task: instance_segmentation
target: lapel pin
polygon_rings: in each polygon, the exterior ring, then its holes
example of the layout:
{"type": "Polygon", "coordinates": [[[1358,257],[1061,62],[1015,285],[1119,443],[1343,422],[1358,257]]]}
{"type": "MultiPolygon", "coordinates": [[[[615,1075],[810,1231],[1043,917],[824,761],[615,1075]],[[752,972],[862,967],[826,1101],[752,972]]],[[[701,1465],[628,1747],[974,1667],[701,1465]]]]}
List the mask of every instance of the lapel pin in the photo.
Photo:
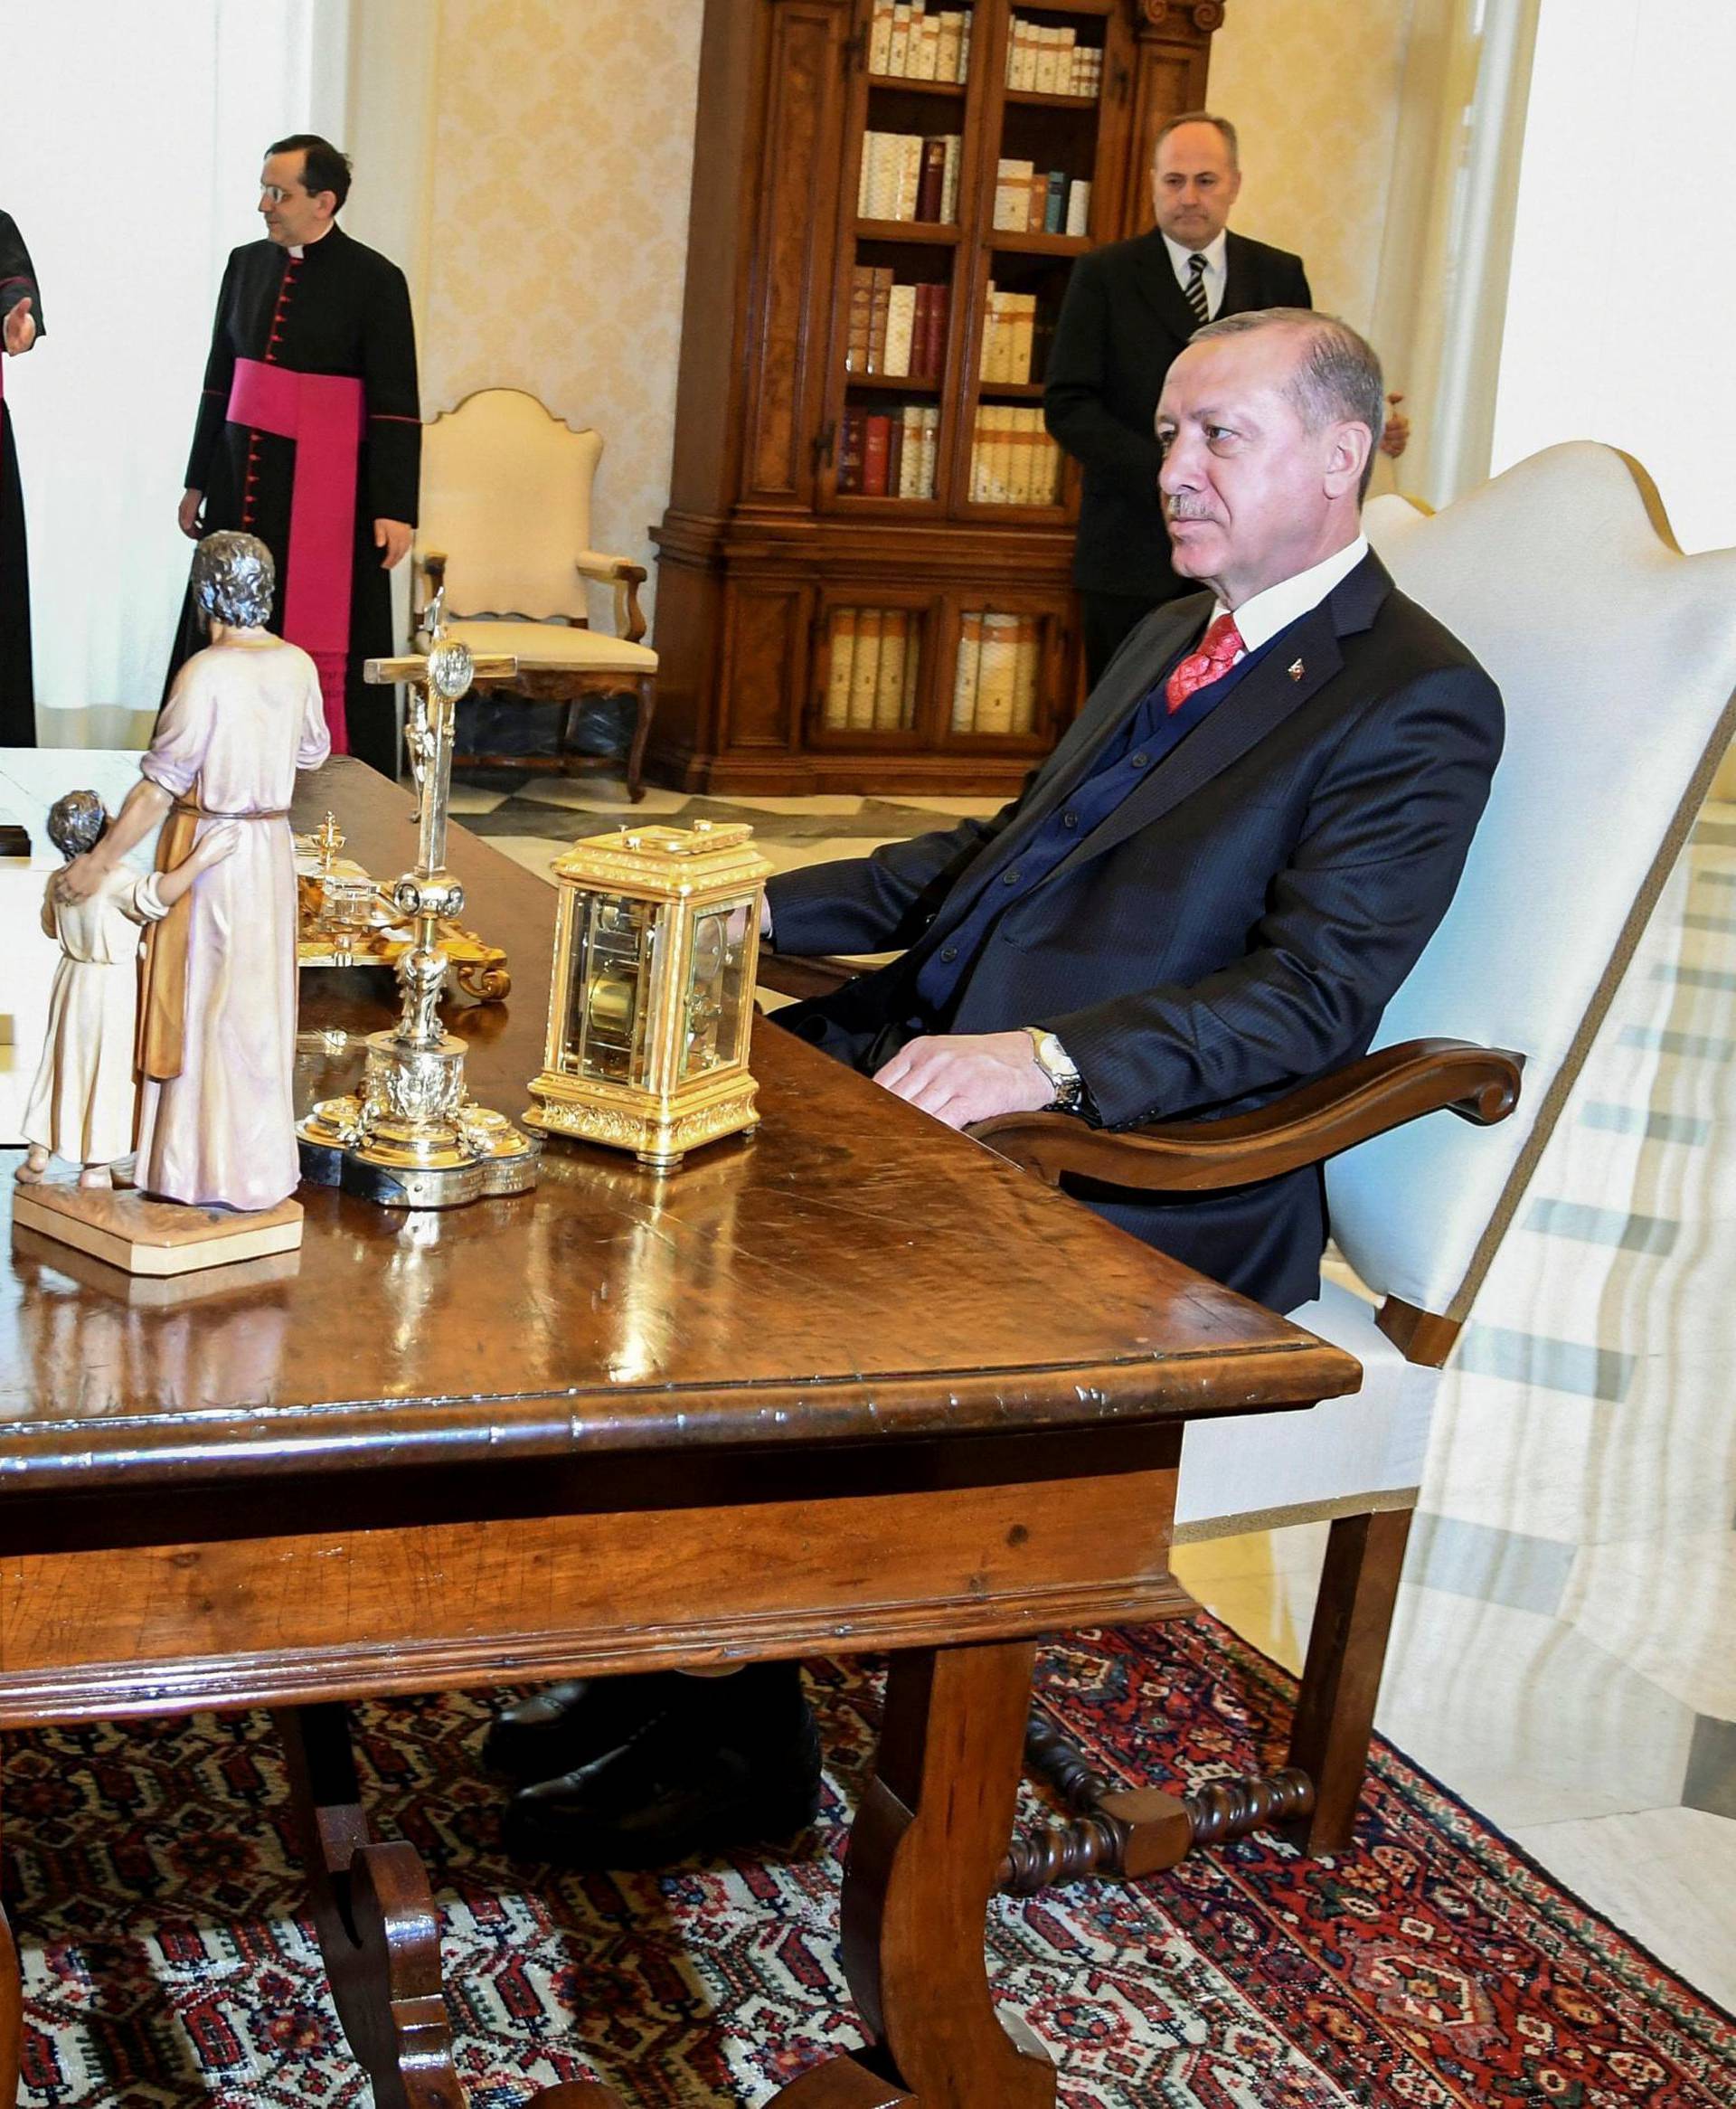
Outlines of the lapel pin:
{"type": "Polygon", "coordinates": [[[1303,661],[1298,658],[1291,663],[1288,669],[1288,676],[1294,681],[1299,681],[1304,677],[1305,668],[1303,661]]]}

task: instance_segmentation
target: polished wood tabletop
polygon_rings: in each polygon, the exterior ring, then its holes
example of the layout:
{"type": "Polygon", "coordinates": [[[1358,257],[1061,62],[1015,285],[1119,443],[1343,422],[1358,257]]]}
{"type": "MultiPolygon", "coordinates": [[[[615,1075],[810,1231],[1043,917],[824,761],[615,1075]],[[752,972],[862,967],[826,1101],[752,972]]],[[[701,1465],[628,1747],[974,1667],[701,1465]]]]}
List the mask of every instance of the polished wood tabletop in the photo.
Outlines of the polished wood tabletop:
{"type": "MultiPolygon", "coordinates": [[[[1303,1404],[1356,1386],[1350,1358],[1106,1226],[1078,1206],[762,1021],[752,1045],[762,1124],[661,1175],[598,1146],[550,1142],[534,1191],[441,1213],[394,1211],[311,1187],[301,1252],[165,1283],[136,1281],[17,1227],[0,1281],[0,1726],[253,1702],[289,1708],[316,1882],[413,1880],[332,1785],[340,1702],[371,1693],[869,1646],[895,1651],[880,1815],[860,1818],[845,1916],[851,1983],[881,2063],[837,2061],[786,2091],[799,2109],[943,2102],[959,2109],[1052,2101],[1052,2073],[993,2022],[977,1948],[946,1959],[946,1929],[981,1909],[1007,1837],[1033,1636],[1088,1620],[1178,1615],[1189,1606],[1166,1570],[1175,1473],[1187,1419],[1303,1404]],[[981,1787],[971,1816],[952,1791],[959,1764],[981,1787]]],[[[448,860],[467,887],[466,922],[508,950],[514,986],[505,1004],[450,1006],[475,1098],[516,1118],[542,1052],[555,896],[542,878],[455,828],[448,860]]],[[[425,2039],[438,2000],[411,2025],[384,1963],[326,1895],[327,1953],[348,2029],[382,2103],[454,2109],[463,2095],[425,2039]]],[[[392,1020],[392,980],[373,969],[304,969],[298,1087],[311,1097],[349,1088],[364,1034],[392,1020]]],[[[356,859],[387,879],[414,861],[409,795],[343,760],[305,783],[296,825],[335,810],[356,859]]],[[[0,2104],[7,2088],[8,1997],[0,1921],[0,2104]]]]}

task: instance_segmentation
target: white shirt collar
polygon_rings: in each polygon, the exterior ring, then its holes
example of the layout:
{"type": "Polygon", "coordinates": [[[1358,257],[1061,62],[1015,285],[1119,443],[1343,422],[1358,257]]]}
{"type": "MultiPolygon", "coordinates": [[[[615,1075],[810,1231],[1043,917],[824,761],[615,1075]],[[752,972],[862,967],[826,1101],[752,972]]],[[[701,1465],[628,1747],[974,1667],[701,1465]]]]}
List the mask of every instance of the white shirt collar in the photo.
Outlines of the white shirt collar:
{"type": "Polygon", "coordinates": [[[1197,252],[1205,258],[1204,279],[1210,306],[1215,317],[1219,307],[1227,268],[1227,231],[1222,229],[1217,237],[1202,250],[1196,251],[1175,241],[1165,232],[1162,238],[1178,283],[1184,292],[1191,276],[1191,259],[1197,252]]]}
{"type": "MultiPolygon", "coordinates": [[[[304,257],[307,244],[289,244],[288,252],[291,257],[298,260],[304,257]]],[[[331,232],[335,224],[335,221],[328,222],[326,228],[316,238],[316,241],[322,241],[331,232]]]]}
{"type": "MultiPolygon", "coordinates": [[[[1366,536],[1360,534],[1349,544],[1312,567],[1252,596],[1232,613],[1246,651],[1254,651],[1321,602],[1363,560],[1370,551],[1366,536]]],[[[1227,611],[1221,600],[1214,604],[1213,618],[1227,611]]]]}

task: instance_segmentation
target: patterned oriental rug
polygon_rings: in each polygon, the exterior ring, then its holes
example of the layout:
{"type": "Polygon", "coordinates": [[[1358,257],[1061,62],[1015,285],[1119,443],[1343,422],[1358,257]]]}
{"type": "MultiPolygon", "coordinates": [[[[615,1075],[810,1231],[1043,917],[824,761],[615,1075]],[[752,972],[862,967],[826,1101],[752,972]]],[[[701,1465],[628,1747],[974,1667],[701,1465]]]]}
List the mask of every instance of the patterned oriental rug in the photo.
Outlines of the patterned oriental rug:
{"type": "MultiPolygon", "coordinates": [[[[1381,1746],[1356,1853],[1312,1863],[1261,1835],[1132,1887],[1087,1884],[994,1907],[989,1959],[998,1997],[1052,2047],[1067,2109],[1270,2109],[1549,2104],[1566,2109],[1716,2109],[1736,2102],[1736,2024],[1587,1908],[1401,1755],[1381,1746]]],[[[646,2109],[738,2109],[855,2037],[835,1953],[844,1825],[871,1753],[880,1687],[868,1666],[810,1665],[829,1764],[822,1828],[789,1856],[691,1865],[660,1876],[528,1877],[497,1850],[498,1790],[476,1762],[487,1710],[474,1698],[431,1698],[363,1708],[358,1740],[379,1834],[408,1836],[427,1859],[441,1896],[448,1996],[462,2072],[475,2109],[514,2109],[531,2085],[599,2076],[646,2109]]],[[[288,2109],[366,2104],[369,2091],[343,2044],[288,1850],[280,1763],[268,1721],[252,1715],[18,1735],[6,1739],[5,1892],[25,1953],[27,2109],[288,2109]]],[[[1108,1774],[1188,1783],[1278,1761],[1293,1686],[1221,1627],[1204,1619],[1134,1633],[1076,1636],[1044,1655],[1043,1700],[1108,1774]]]]}

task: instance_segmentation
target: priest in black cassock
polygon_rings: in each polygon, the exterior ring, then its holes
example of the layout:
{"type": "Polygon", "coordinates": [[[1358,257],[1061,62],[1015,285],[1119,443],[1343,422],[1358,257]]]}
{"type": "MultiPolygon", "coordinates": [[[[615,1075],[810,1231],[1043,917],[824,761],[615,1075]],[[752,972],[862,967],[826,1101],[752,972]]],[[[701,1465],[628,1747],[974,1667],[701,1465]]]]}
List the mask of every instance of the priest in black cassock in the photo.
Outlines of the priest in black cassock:
{"type": "MultiPolygon", "coordinates": [[[[392,689],[363,683],[363,660],[393,653],[389,572],[408,554],[416,515],[421,434],[412,316],[403,272],[382,255],[348,238],[335,222],[350,189],[349,162],[333,145],[312,135],[296,135],[273,144],[263,165],[259,206],[268,238],[231,251],[220,292],[212,344],[178,519],[193,540],[216,529],[242,529],[270,548],[281,583],[272,627],[309,652],[318,667],[334,752],[353,752],[390,776],[399,764],[392,689]]],[[[204,642],[189,597],[170,673],[204,642]]]]}
{"type": "Polygon", "coordinates": [[[30,258],[12,217],[0,210],[0,745],[34,745],[35,740],[27,559],[21,481],[9,411],[5,401],[5,359],[23,355],[42,332],[39,294],[30,258]]]}

